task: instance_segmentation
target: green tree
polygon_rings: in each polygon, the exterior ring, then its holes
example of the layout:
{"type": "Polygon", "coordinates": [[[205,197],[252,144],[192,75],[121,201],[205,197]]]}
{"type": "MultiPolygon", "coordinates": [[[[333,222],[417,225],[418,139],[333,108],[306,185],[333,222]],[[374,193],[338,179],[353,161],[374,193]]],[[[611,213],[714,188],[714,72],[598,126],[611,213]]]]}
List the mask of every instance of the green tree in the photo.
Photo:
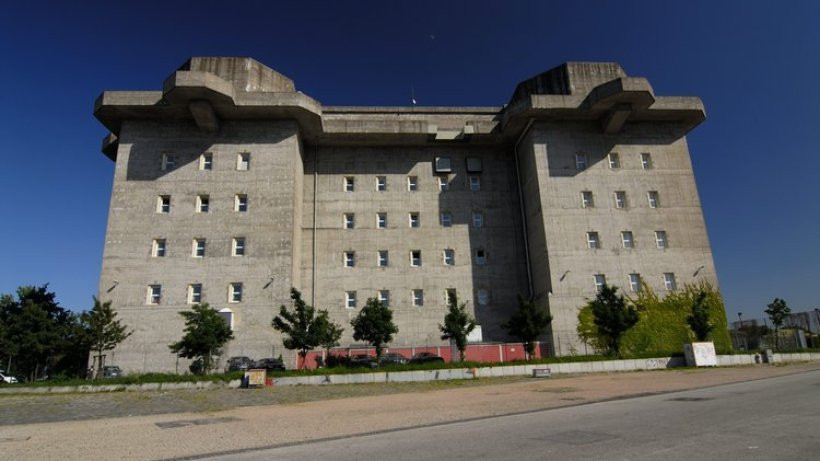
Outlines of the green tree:
{"type": "Polygon", "coordinates": [[[94,305],[90,311],[82,313],[80,319],[84,332],[84,338],[90,350],[96,353],[95,362],[95,377],[99,378],[104,366],[104,357],[103,352],[114,349],[119,344],[129,337],[134,331],[128,331],[126,326],[121,324],[117,318],[117,314],[111,306],[111,300],[101,304],[97,298],[93,297],[94,305]]]}
{"type": "Polygon", "coordinates": [[[467,302],[459,304],[457,295],[448,297],[448,312],[445,316],[444,321],[444,325],[440,324],[439,328],[442,333],[441,339],[454,342],[459,352],[460,360],[464,362],[467,343],[467,336],[473,331],[476,326],[476,322],[466,310],[467,302]]]}
{"type": "Polygon", "coordinates": [[[790,313],[791,310],[783,299],[775,298],[772,303],[768,304],[766,310],[764,311],[768,316],[774,326],[775,348],[779,348],[779,330],[790,313]]]}
{"type": "Polygon", "coordinates": [[[359,313],[351,322],[354,331],[353,338],[357,341],[364,341],[374,346],[376,351],[376,361],[380,361],[384,346],[393,340],[393,335],[399,332],[398,327],[392,322],[392,311],[379,300],[375,298],[369,298],[365,305],[359,313]]]}
{"type": "Polygon", "coordinates": [[[706,302],[707,292],[701,291],[694,300],[691,305],[691,313],[687,318],[687,322],[698,341],[706,341],[715,327],[710,320],[710,312],[709,307],[706,302]]]}
{"type": "Polygon", "coordinates": [[[170,350],[179,356],[195,360],[191,366],[191,371],[198,374],[205,374],[211,370],[221,354],[222,349],[227,342],[233,339],[233,332],[223,317],[214,309],[210,308],[207,303],[193,305],[191,311],[180,311],[179,313],[185,320],[184,335],[180,341],[169,345],[170,350]]]}
{"type": "Polygon", "coordinates": [[[597,294],[596,298],[588,303],[594,317],[594,323],[597,329],[601,344],[605,345],[609,355],[621,357],[621,337],[638,322],[639,316],[634,306],[628,305],[624,297],[616,293],[619,288],[605,284],[597,294]]]}
{"type": "Polygon", "coordinates": [[[272,327],[284,335],[283,344],[288,350],[297,350],[301,359],[302,367],[306,367],[306,354],[320,344],[320,334],[317,328],[317,318],[314,307],[307,304],[302,300],[301,293],[296,288],[291,288],[291,297],[294,307],[292,313],[284,305],[280,305],[280,314],[272,319],[272,327]]]}
{"type": "Polygon", "coordinates": [[[344,330],[340,325],[330,320],[328,310],[320,310],[316,318],[316,329],[318,333],[318,345],[326,349],[327,355],[329,356],[331,348],[338,346],[344,330]]]}
{"type": "Polygon", "coordinates": [[[535,342],[539,336],[541,336],[552,321],[552,317],[548,312],[545,306],[539,307],[531,300],[526,300],[519,294],[517,295],[518,305],[518,310],[512,315],[508,321],[501,324],[501,327],[506,330],[509,334],[522,340],[527,356],[530,357],[534,354],[535,342]]]}

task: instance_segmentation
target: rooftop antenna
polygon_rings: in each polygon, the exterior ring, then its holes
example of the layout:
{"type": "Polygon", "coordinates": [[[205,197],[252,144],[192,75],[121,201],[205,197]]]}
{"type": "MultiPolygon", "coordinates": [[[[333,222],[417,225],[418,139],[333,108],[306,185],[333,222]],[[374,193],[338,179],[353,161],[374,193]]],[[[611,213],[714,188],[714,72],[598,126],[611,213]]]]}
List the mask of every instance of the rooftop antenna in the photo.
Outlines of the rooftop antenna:
{"type": "Polygon", "coordinates": [[[414,88],[412,84],[411,87],[411,104],[415,107],[417,103],[414,93],[414,88]]]}

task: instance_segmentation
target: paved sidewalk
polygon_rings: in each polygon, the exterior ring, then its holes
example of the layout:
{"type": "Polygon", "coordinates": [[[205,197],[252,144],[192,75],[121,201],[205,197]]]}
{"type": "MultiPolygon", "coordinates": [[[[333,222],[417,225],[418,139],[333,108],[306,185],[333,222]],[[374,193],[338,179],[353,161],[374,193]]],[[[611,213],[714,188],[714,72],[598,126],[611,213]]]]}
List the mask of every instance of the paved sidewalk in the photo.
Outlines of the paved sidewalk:
{"type": "Polygon", "coordinates": [[[137,460],[160,459],[244,449],[394,429],[579,404],[615,398],[693,388],[769,377],[820,369],[820,362],[787,365],[708,369],[683,369],[622,373],[607,373],[536,380],[529,379],[499,384],[461,387],[435,391],[358,397],[300,403],[244,407],[221,411],[165,414],[4,426],[0,427],[0,449],[9,459],[110,459],[137,460]]]}

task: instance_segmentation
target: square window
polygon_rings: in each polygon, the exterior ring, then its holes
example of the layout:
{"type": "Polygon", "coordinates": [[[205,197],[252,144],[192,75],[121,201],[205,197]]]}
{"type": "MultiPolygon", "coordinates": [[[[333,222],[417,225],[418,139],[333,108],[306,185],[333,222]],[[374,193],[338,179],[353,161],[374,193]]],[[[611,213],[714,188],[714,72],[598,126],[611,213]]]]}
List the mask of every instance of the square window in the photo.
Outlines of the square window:
{"type": "Polygon", "coordinates": [[[243,194],[237,194],[235,197],[235,211],[240,212],[247,212],[248,206],[248,200],[247,195],[243,194]]]}
{"type": "Polygon", "coordinates": [[[243,287],[242,283],[234,282],[229,285],[229,303],[237,303],[242,301],[242,297],[243,287]]]}
{"type": "Polygon", "coordinates": [[[188,287],[188,304],[197,304],[201,303],[202,299],[202,284],[190,284],[188,287]]]}
{"type": "Polygon", "coordinates": [[[206,239],[193,239],[193,246],[192,257],[204,257],[206,248],[206,239]]]}
{"type": "Polygon", "coordinates": [[[468,173],[482,173],[482,159],[478,157],[466,157],[466,169],[468,173]]]}
{"type": "Polygon", "coordinates": [[[422,263],[421,255],[421,251],[419,250],[412,250],[410,253],[410,262],[412,267],[421,267],[422,263]]]}
{"type": "Polygon", "coordinates": [[[170,213],[171,199],[170,195],[159,195],[157,201],[157,213],[170,213]]]}
{"type": "Polygon", "coordinates": [[[245,238],[241,237],[234,237],[232,244],[232,252],[233,256],[244,256],[246,247],[245,242],[245,238]]]}
{"type": "Polygon", "coordinates": [[[424,297],[423,290],[421,289],[413,289],[412,292],[412,305],[418,307],[419,307],[423,306],[424,302],[424,297]]]}
{"type": "Polygon", "coordinates": [[[237,170],[241,171],[245,171],[249,170],[250,157],[250,153],[245,152],[237,154],[237,170]]]}
{"type": "Polygon", "coordinates": [[[384,176],[377,176],[376,179],[376,187],[377,191],[386,191],[386,177],[384,176]]]}
{"type": "Polygon", "coordinates": [[[379,290],[378,294],[378,298],[379,300],[385,307],[389,307],[390,301],[390,294],[389,290],[379,290]]]}
{"type": "Polygon", "coordinates": [[[677,289],[675,274],[673,273],[663,273],[665,288],[668,290],[673,291],[677,289]]]}
{"type": "Polygon", "coordinates": [[[387,213],[377,213],[377,228],[381,229],[385,229],[387,226],[387,213]]]}
{"type": "Polygon", "coordinates": [[[627,203],[626,192],[624,191],[616,191],[615,194],[615,204],[616,208],[620,209],[624,209],[627,207],[627,203]]]}
{"type": "Polygon", "coordinates": [[[443,252],[443,259],[444,265],[449,266],[453,266],[455,262],[454,259],[454,250],[452,249],[445,249],[443,252]]]}
{"type": "Polygon", "coordinates": [[[600,243],[599,239],[598,232],[587,232],[588,247],[591,249],[596,249],[600,248],[600,243]]]}
{"type": "Polygon", "coordinates": [[[346,291],[345,294],[345,304],[346,308],[351,309],[353,309],[357,307],[357,300],[356,291],[346,291]]]}
{"type": "Polygon", "coordinates": [[[605,275],[603,274],[595,274],[594,277],[596,292],[600,292],[602,290],[606,283],[605,275]]]}
{"type": "Polygon", "coordinates": [[[435,160],[435,165],[434,165],[436,173],[449,173],[452,171],[451,166],[451,162],[449,157],[436,157],[435,160]]]}
{"type": "Polygon", "coordinates": [[[653,164],[652,160],[651,155],[650,153],[642,153],[641,156],[642,166],[644,170],[648,170],[653,168],[653,164]]]}
{"type": "Polygon", "coordinates": [[[581,192],[582,200],[582,207],[585,208],[590,208],[594,207],[594,203],[593,194],[591,191],[583,191],[581,192]]]}
{"type": "Polygon", "coordinates": [[[481,187],[480,177],[478,176],[470,176],[470,190],[475,192],[476,191],[480,191],[481,187]]]}
{"type": "Polygon", "coordinates": [[[578,153],[576,154],[575,155],[575,164],[576,170],[581,171],[587,169],[588,164],[587,155],[584,153],[578,153]]]}
{"type": "Polygon", "coordinates": [[[610,169],[619,169],[620,167],[620,161],[619,154],[617,153],[610,153],[608,156],[609,165],[610,169]]]}
{"type": "Polygon", "coordinates": [[[668,246],[667,235],[665,231],[655,231],[655,236],[657,247],[657,248],[662,249],[666,249],[668,246]]]}
{"type": "Polygon", "coordinates": [[[200,157],[199,170],[212,170],[213,164],[213,155],[210,153],[203,153],[200,157]]]}
{"type": "Polygon", "coordinates": [[[209,195],[198,195],[197,198],[196,211],[199,213],[207,213],[209,210],[209,195]]]}
{"type": "Polygon", "coordinates": [[[621,232],[623,248],[629,249],[634,248],[634,242],[633,235],[631,231],[623,231],[621,232]]]}
{"type": "Polygon", "coordinates": [[[636,293],[641,291],[642,280],[640,274],[636,273],[631,273],[633,274],[629,274],[629,278],[630,286],[631,291],[636,293]]]}
{"type": "Polygon", "coordinates": [[[477,290],[477,301],[479,305],[484,306],[488,305],[489,303],[489,293],[487,289],[481,288],[477,290]]]}
{"type": "Polygon", "coordinates": [[[417,212],[412,212],[410,213],[409,214],[409,227],[414,228],[419,228],[420,226],[420,220],[419,213],[417,212]]]}
{"type": "Polygon", "coordinates": [[[166,239],[154,239],[152,246],[152,257],[166,257],[166,239]]]}
{"type": "Polygon", "coordinates": [[[649,207],[652,208],[658,208],[659,206],[659,196],[657,191],[649,191],[647,195],[648,199],[649,207]]]}
{"type": "Polygon", "coordinates": [[[389,264],[389,254],[387,250],[379,250],[378,253],[378,267],[387,267],[389,264]]]}
{"type": "Polygon", "coordinates": [[[486,263],[486,254],[485,250],[481,249],[477,249],[475,253],[476,260],[476,264],[479,265],[485,265],[486,263]]]}
{"type": "Polygon", "coordinates": [[[354,190],[355,180],[354,182],[354,177],[350,176],[348,176],[344,178],[344,191],[349,192],[353,192],[354,190]]]}
{"type": "Polygon", "coordinates": [[[161,303],[161,293],[162,289],[161,285],[149,285],[148,290],[147,303],[153,305],[157,305],[161,303]]]}
{"type": "Polygon", "coordinates": [[[446,289],[445,290],[445,303],[448,305],[452,303],[453,302],[457,302],[457,290],[454,288],[448,288],[446,289]]]}
{"type": "Polygon", "coordinates": [[[408,191],[417,191],[418,189],[418,180],[417,176],[407,176],[408,191]]]}
{"type": "Polygon", "coordinates": [[[484,217],[483,213],[479,212],[473,212],[472,215],[472,219],[473,227],[476,228],[482,228],[484,223],[484,217]]]}
{"type": "Polygon", "coordinates": [[[162,154],[162,160],[161,169],[164,171],[172,170],[176,167],[177,159],[175,155],[167,154],[162,154]]]}
{"type": "Polygon", "coordinates": [[[343,253],[344,266],[347,267],[351,267],[351,268],[355,266],[355,252],[349,251],[343,253]]]}
{"type": "Polygon", "coordinates": [[[452,214],[449,212],[442,212],[440,215],[440,223],[442,227],[451,227],[452,225],[452,214]]]}
{"type": "Polygon", "coordinates": [[[439,176],[438,179],[438,183],[439,191],[443,192],[449,190],[449,179],[446,175],[444,176],[439,176]]]}
{"type": "Polygon", "coordinates": [[[353,229],[355,226],[355,214],[353,213],[345,213],[343,216],[343,223],[345,229],[353,229]]]}

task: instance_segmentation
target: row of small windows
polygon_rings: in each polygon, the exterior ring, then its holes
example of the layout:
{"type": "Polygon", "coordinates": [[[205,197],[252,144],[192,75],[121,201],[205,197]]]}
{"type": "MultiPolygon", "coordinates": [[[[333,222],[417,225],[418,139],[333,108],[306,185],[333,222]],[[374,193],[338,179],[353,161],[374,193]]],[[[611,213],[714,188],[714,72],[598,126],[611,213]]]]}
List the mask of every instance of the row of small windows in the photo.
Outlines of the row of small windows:
{"type": "MultiPolygon", "coordinates": [[[[637,273],[630,273],[628,277],[629,286],[631,291],[636,293],[642,291],[643,282],[641,274],[637,273]]],[[[671,273],[663,273],[662,276],[665,289],[671,291],[677,290],[677,284],[675,274],[670,272],[671,273]]],[[[593,277],[595,285],[596,291],[600,291],[606,283],[606,276],[603,274],[594,274],[593,277]]]]}
{"type": "MultiPolygon", "coordinates": [[[[437,177],[437,187],[440,192],[451,190],[451,178],[447,175],[441,175],[437,177]]],[[[379,192],[384,192],[388,190],[388,182],[386,176],[375,176],[375,190],[379,192]]],[[[343,179],[343,190],[346,192],[354,192],[356,188],[355,176],[345,176],[343,179]]],[[[419,190],[418,176],[407,176],[406,181],[406,187],[407,191],[413,192],[419,190]]],[[[481,178],[478,176],[469,176],[469,190],[476,192],[481,190],[481,178]]]]}
{"type": "MultiPolygon", "coordinates": [[[[231,256],[246,256],[246,239],[243,237],[234,237],[231,241],[231,256]]],[[[168,255],[167,240],[161,238],[159,239],[154,239],[152,243],[152,249],[151,253],[153,257],[164,257],[168,255]]],[[[192,240],[192,249],[191,256],[201,258],[206,256],[207,240],[203,238],[197,238],[192,240]]]]}
{"type": "MultiPolygon", "coordinates": [[[[355,213],[343,213],[343,229],[354,229],[356,226],[356,220],[355,213]]],[[[388,217],[386,212],[378,212],[375,217],[376,228],[385,230],[388,226],[388,217]]],[[[484,227],[485,221],[483,212],[472,212],[471,221],[473,228],[480,228],[484,227]]],[[[411,228],[417,228],[421,227],[420,213],[411,211],[408,215],[408,226],[411,228]]],[[[441,212],[439,218],[439,224],[443,227],[451,227],[453,224],[453,215],[449,212],[441,212]]]]}
{"type": "MultiPolygon", "coordinates": [[[[589,164],[589,159],[587,153],[575,153],[575,166],[577,171],[582,171],[588,168],[589,164]]],[[[621,158],[619,153],[614,153],[614,152],[607,155],[608,164],[610,169],[616,170],[621,168],[621,158]]],[[[647,170],[651,170],[654,166],[651,155],[650,153],[641,153],[640,156],[642,169],[647,170]]]]}
{"type": "MultiPolygon", "coordinates": [[[[655,243],[658,249],[665,249],[669,247],[669,245],[666,231],[659,230],[654,232],[655,243]]],[[[602,246],[598,231],[587,232],[587,244],[589,249],[600,249],[602,246]]],[[[635,240],[632,231],[621,231],[621,240],[623,248],[631,249],[635,247],[635,240]]]]}
{"type": "MultiPolygon", "coordinates": [[[[227,302],[232,303],[237,303],[242,302],[243,290],[243,286],[242,282],[233,282],[228,284],[227,291],[227,302]]],[[[191,304],[197,304],[203,302],[203,285],[199,283],[188,284],[187,293],[187,301],[191,304]]],[[[150,305],[158,305],[162,303],[162,296],[163,290],[161,284],[152,284],[147,287],[147,296],[146,303],[150,305]]]]}
{"type": "MultiPolygon", "coordinates": [[[[163,153],[161,159],[161,163],[160,167],[162,171],[169,171],[175,169],[178,164],[178,155],[167,153],[163,153]]],[[[246,171],[250,169],[250,153],[246,152],[237,153],[236,162],[236,170],[241,171],[246,171]]],[[[199,169],[204,171],[213,169],[214,164],[213,153],[204,153],[200,155],[199,162],[199,169]]]]}
{"type": "MultiPolygon", "coordinates": [[[[410,306],[419,307],[424,306],[425,300],[424,289],[411,289],[409,295],[410,306]]],[[[354,309],[358,307],[358,295],[357,291],[344,291],[344,303],[346,308],[350,309],[354,309]]],[[[489,290],[481,288],[476,291],[476,300],[479,305],[486,306],[490,301],[489,290]]],[[[391,297],[390,290],[378,290],[376,294],[377,299],[386,306],[390,307],[391,297]]],[[[449,304],[451,299],[457,299],[457,290],[454,288],[448,288],[444,290],[442,300],[445,305],[449,304]]]]}
{"type": "MultiPolygon", "coordinates": [[[[629,203],[627,197],[626,191],[615,191],[613,195],[615,208],[620,209],[624,209],[629,207],[629,203]]],[[[583,208],[593,208],[595,204],[593,193],[590,191],[581,191],[581,204],[583,208]]],[[[659,208],[660,204],[659,195],[657,191],[647,191],[647,201],[650,208],[659,208]]]]}
{"type": "MultiPolygon", "coordinates": [[[[203,195],[197,195],[195,202],[195,212],[200,213],[207,213],[211,210],[210,203],[211,203],[209,195],[201,194],[203,195]]],[[[159,195],[157,198],[156,212],[166,214],[171,212],[171,195],[159,195]]],[[[235,194],[233,207],[235,212],[248,212],[248,198],[246,194],[235,194]]]]}
{"type": "MultiPolygon", "coordinates": [[[[357,261],[357,255],[355,251],[343,251],[342,256],[343,266],[351,268],[356,267],[357,261]]],[[[376,253],[376,267],[388,267],[390,264],[389,250],[378,250],[376,253]]],[[[451,249],[443,249],[441,252],[441,260],[444,266],[455,266],[455,250],[451,249]]],[[[422,254],[421,250],[411,250],[409,253],[409,262],[411,267],[422,267],[422,254]]],[[[474,261],[476,265],[485,265],[487,262],[487,252],[483,249],[476,249],[473,254],[474,256],[474,261]]]]}

